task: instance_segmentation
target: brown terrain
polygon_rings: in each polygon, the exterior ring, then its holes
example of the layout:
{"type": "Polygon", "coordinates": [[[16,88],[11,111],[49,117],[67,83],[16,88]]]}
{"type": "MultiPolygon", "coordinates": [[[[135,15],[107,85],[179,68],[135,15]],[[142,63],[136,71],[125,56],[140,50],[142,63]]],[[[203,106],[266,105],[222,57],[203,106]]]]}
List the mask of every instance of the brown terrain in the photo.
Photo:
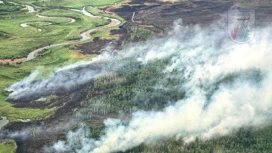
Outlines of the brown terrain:
{"type": "Polygon", "coordinates": [[[25,58],[15,59],[3,59],[1,60],[0,58],[0,64],[14,64],[23,62],[27,60],[26,56],[25,58]]]}
{"type": "MultiPolygon", "coordinates": [[[[81,53],[86,55],[71,54],[72,57],[81,58],[90,57],[86,54],[99,54],[104,50],[106,50],[109,46],[116,49],[120,48],[125,44],[132,42],[145,41],[148,37],[137,35],[137,31],[141,30],[158,37],[163,36],[170,28],[175,20],[181,19],[185,25],[190,25],[199,24],[202,26],[207,26],[212,22],[221,18],[222,14],[226,13],[229,8],[234,5],[235,0],[219,0],[221,1],[204,0],[182,1],[178,2],[162,0],[131,0],[131,1],[120,6],[108,7],[104,8],[104,12],[108,13],[113,12],[117,14],[126,20],[125,24],[119,27],[119,30],[112,30],[111,33],[116,39],[109,40],[100,38],[94,38],[93,42],[75,46],[74,49],[80,50],[81,53]]],[[[56,93],[59,97],[48,104],[40,105],[42,104],[34,101],[26,101],[13,103],[17,107],[24,107],[26,106],[35,108],[39,107],[40,108],[52,107],[56,106],[60,107],[53,116],[46,120],[41,122],[21,123],[16,123],[9,126],[8,129],[13,130],[20,130],[28,127],[37,126],[43,127],[45,129],[52,128],[56,125],[68,122],[74,123],[67,127],[66,127],[53,133],[43,129],[42,132],[37,133],[35,137],[32,137],[25,140],[19,139],[16,140],[18,147],[18,153],[32,153],[40,151],[45,145],[51,145],[57,140],[65,138],[65,134],[67,130],[73,128],[73,124],[77,124],[76,119],[71,122],[71,118],[74,109],[80,107],[79,101],[88,100],[88,87],[92,85],[92,82],[89,83],[67,93],[63,92],[56,93]]],[[[272,9],[264,6],[258,6],[256,10],[256,26],[266,25],[272,18],[272,9]]],[[[96,123],[92,128],[97,129],[103,127],[102,121],[108,117],[113,117],[117,114],[115,114],[97,116],[91,121],[96,123]]]]}

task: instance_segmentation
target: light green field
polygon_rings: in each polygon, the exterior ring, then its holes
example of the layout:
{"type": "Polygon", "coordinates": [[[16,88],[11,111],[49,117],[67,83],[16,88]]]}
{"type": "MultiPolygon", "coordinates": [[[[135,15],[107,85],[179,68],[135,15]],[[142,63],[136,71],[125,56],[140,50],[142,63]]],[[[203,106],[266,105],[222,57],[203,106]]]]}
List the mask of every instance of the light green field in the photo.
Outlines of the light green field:
{"type": "MultiPolygon", "coordinates": [[[[116,19],[117,19],[122,22],[121,25],[125,23],[126,21],[122,18],[114,14],[109,16],[108,14],[104,14],[99,8],[100,7],[94,7],[88,6],[87,8],[86,6],[86,11],[91,13],[92,14],[97,16],[110,17],[116,19]]],[[[92,35],[92,37],[99,37],[109,39],[114,39],[114,36],[110,35],[110,31],[116,29],[118,29],[118,27],[110,27],[112,28],[98,30],[93,32],[92,35]]]]}
{"type": "Polygon", "coordinates": [[[10,142],[0,143],[0,153],[15,153],[17,148],[17,146],[15,142],[16,141],[8,141],[10,142]]]}
{"type": "MultiPolygon", "coordinates": [[[[65,0],[19,0],[15,0],[14,2],[22,4],[29,4],[41,9],[39,13],[41,15],[53,17],[67,17],[72,18],[77,21],[73,23],[68,23],[72,20],[65,18],[38,18],[35,13],[28,13],[26,10],[22,11],[23,6],[17,6],[9,4],[7,5],[0,5],[1,14],[0,19],[0,59],[5,59],[26,57],[28,53],[40,47],[58,43],[64,42],[69,40],[80,39],[80,33],[95,27],[105,25],[109,23],[109,21],[105,19],[101,18],[91,18],[84,15],[80,12],[72,11],[66,7],[77,8],[81,8],[86,5],[87,11],[100,16],[108,16],[100,12],[99,8],[108,5],[113,5],[124,0],[105,0],[101,1],[93,0],[81,0],[77,1],[65,0]],[[19,25],[26,22],[29,26],[24,28],[19,25]],[[91,5],[95,7],[87,7],[91,5]],[[49,5],[43,6],[48,3],[49,5]],[[53,23],[50,26],[49,23],[53,23]],[[38,31],[40,29],[43,31],[38,31]]],[[[111,38],[109,35],[109,29],[97,31],[95,36],[100,36],[106,38],[111,38]]],[[[121,20],[124,23],[123,19],[116,15],[112,15],[111,17],[121,20]]]]}
{"type": "Polygon", "coordinates": [[[87,11],[94,15],[98,16],[109,17],[117,19],[123,22],[125,22],[125,20],[119,16],[115,14],[111,15],[109,15],[102,12],[104,11],[101,11],[100,7],[98,7],[86,6],[86,11],[87,11]]]}
{"type": "Polygon", "coordinates": [[[105,19],[101,18],[90,18],[81,14],[83,13],[67,10],[62,10],[54,9],[42,12],[41,15],[50,16],[61,16],[68,17],[76,19],[76,22],[72,23],[68,23],[72,20],[69,19],[61,18],[54,19],[50,18],[40,18],[36,17],[34,13],[25,13],[17,15],[13,15],[9,20],[8,15],[0,17],[0,31],[6,34],[5,39],[0,39],[0,58],[11,58],[12,56],[19,57],[24,57],[30,52],[35,49],[49,44],[53,44],[63,42],[74,39],[80,39],[80,32],[99,26],[104,25],[109,23],[109,21],[105,19]],[[28,23],[32,26],[24,28],[20,27],[20,23],[28,23]],[[48,25],[48,22],[54,23],[52,25],[48,25]],[[36,29],[41,29],[44,31],[40,32],[36,29]],[[44,22],[43,24],[34,22],[44,22]]]}
{"type": "MultiPolygon", "coordinates": [[[[37,0],[33,1],[27,0],[15,0],[13,1],[22,4],[30,4],[41,8],[39,15],[57,17],[68,17],[77,20],[73,23],[68,23],[72,20],[65,18],[59,18],[55,19],[49,18],[38,18],[35,14],[37,13],[29,13],[20,9],[23,7],[8,5],[10,6],[0,6],[0,10],[4,10],[3,11],[0,17],[0,59],[13,57],[17,58],[26,56],[31,51],[42,46],[58,43],[80,38],[80,33],[91,28],[108,24],[111,21],[101,18],[91,18],[84,15],[80,12],[73,11],[63,8],[64,7],[81,8],[86,5],[90,5],[102,7],[104,5],[111,5],[122,0],[103,0],[105,1],[87,0],[74,1],[66,0],[51,0],[53,1],[44,0],[45,7],[39,4],[44,2],[37,0]],[[29,27],[24,28],[20,27],[20,23],[28,23],[29,27]],[[51,7],[51,5],[58,6],[62,7],[51,7]],[[42,33],[37,30],[42,28],[42,33]],[[49,21],[53,25],[48,25],[49,21]]],[[[8,93],[4,91],[5,88],[19,81],[28,76],[31,72],[39,67],[42,77],[47,77],[54,72],[55,68],[76,62],[83,59],[74,56],[75,51],[68,50],[73,45],[68,45],[64,46],[51,48],[47,51],[40,53],[44,56],[40,56],[31,61],[20,64],[12,65],[0,65],[1,74],[0,75],[0,116],[7,116],[10,123],[19,121],[16,119],[24,119],[39,120],[47,118],[55,112],[58,108],[43,109],[21,108],[15,108],[12,104],[5,101],[8,95],[8,93]]],[[[94,36],[101,36],[105,38],[111,38],[109,31],[117,27],[98,31],[94,33],[94,36]]],[[[125,21],[116,15],[111,17],[117,18],[123,22],[125,21]]],[[[90,56],[87,60],[91,60],[94,56],[90,56]]],[[[104,16],[101,13],[99,15],[104,16]]]]}
{"type": "Polygon", "coordinates": [[[115,4],[124,1],[122,0],[12,0],[15,2],[23,4],[28,4],[43,7],[53,7],[51,6],[58,7],[65,7],[78,8],[82,8],[82,7],[87,5],[98,6],[114,5],[115,4]]]}
{"type": "MultiPolygon", "coordinates": [[[[11,103],[5,102],[5,98],[9,95],[4,91],[5,88],[14,83],[21,80],[26,77],[34,70],[38,67],[43,67],[39,69],[43,74],[51,75],[49,73],[53,72],[56,67],[60,67],[65,65],[74,63],[82,59],[71,56],[77,52],[68,50],[67,45],[62,47],[56,47],[47,51],[46,55],[42,57],[38,57],[31,61],[25,63],[14,65],[0,65],[1,72],[0,79],[0,116],[7,116],[10,122],[19,121],[16,119],[28,119],[37,120],[44,119],[50,116],[57,108],[46,109],[40,110],[41,109],[19,108],[14,108],[11,103]]],[[[91,56],[91,57],[84,60],[90,60],[95,56],[91,56]]]]}
{"type": "MultiPolygon", "coordinates": [[[[79,0],[75,1],[67,0],[15,0],[13,1],[22,4],[29,4],[37,8],[41,8],[39,15],[61,17],[68,17],[77,20],[73,23],[69,23],[71,19],[61,18],[54,19],[50,18],[38,18],[34,13],[30,13],[20,10],[24,7],[10,5],[0,6],[0,59],[13,57],[17,58],[26,56],[31,51],[37,48],[51,44],[59,43],[75,39],[80,39],[80,33],[91,28],[108,24],[111,21],[101,18],[90,18],[83,15],[82,13],[73,11],[63,8],[64,7],[76,8],[80,9],[84,6],[97,6],[102,7],[106,5],[115,5],[113,4],[123,1],[121,0],[79,0]],[[25,28],[20,27],[20,23],[28,23],[29,27],[25,28]],[[42,28],[42,33],[37,30],[42,28]],[[48,25],[49,22],[53,24],[48,25]]],[[[55,68],[74,63],[81,60],[81,55],[77,56],[79,52],[68,50],[73,45],[67,45],[65,46],[55,47],[40,53],[43,56],[38,56],[33,60],[24,63],[13,65],[0,65],[0,116],[7,116],[9,123],[18,122],[18,119],[22,119],[41,120],[50,117],[58,108],[54,107],[49,109],[16,108],[12,104],[5,101],[8,95],[8,93],[4,91],[5,88],[21,80],[29,75],[34,70],[38,67],[41,73],[41,77],[47,77],[54,72],[55,68]]],[[[0,153],[14,153],[17,148],[15,141],[11,141],[7,143],[0,143],[0,153]]],[[[106,38],[111,38],[109,31],[117,27],[98,31],[94,35],[95,37],[100,36],[106,38]]],[[[90,60],[97,55],[91,56],[83,56],[85,60],[90,60]]],[[[111,16],[120,20],[124,23],[123,19],[117,16],[111,16]]],[[[47,98],[47,103],[52,98],[52,96],[47,98]]],[[[104,16],[103,14],[93,13],[97,15],[104,16]]],[[[96,8],[97,12],[100,12],[98,8],[96,8]]]]}

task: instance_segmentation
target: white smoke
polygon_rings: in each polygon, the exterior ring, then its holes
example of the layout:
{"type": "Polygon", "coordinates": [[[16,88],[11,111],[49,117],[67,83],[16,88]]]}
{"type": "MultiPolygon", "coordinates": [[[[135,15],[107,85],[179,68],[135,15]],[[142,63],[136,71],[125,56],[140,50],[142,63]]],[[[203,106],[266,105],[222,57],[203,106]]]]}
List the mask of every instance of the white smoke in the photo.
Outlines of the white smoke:
{"type": "MultiPolygon", "coordinates": [[[[60,141],[46,151],[53,152],[66,152],[72,151],[80,153],[107,153],[127,150],[137,146],[143,143],[151,143],[157,140],[170,138],[175,136],[189,142],[198,137],[204,140],[219,136],[227,135],[242,127],[252,126],[255,127],[263,125],[271,120],[272,96],[272,71],[270,67],[272,60],[271,30],[267,28],[256,29],[255,39],[249,44],[233,44],[226,40],[227,35],[221,26],[213,31],[208,28],[201,28],[197,26],[191,27],[184,27],[177,21],[173,31],[163,38],[150,41],[142,45],[134,46],[125,49],[116,55],[111,55],[107,58],[103,55],[98,58],[95,62],[100,63],[101,59],[105,59],[102,63],[110,63],[106,69],[117,70],[126,65],[121,61],[127,58],[131,58],[145,65],[159,60],[168,59],[171,61],[162,72],[168,76],[180,78],[184,81],[180,84],[175,85],[186,92],[186,97],[167,107],[160,111],[138,111],[132,114],[131,120],[127,123],[117,119],[108,119],[104,121],[105,127],[104,134],[98,139],[94,139],[90,138],[90,132],[86,127],[82,127],[74,132],[70,132],[67,136],[67,141],[60,141]]],[[[97,70],[94,74],[93,69],[81,64],[60,70],[64,73],[57,74],[46,80],[33,85],[28,82],[24,85],[18,84],[11,86],[14,92],[10,97],[19,97],[24,93],[28,93],[43,92],[45,86],[47,90],[55,89],[55,86],[69,86],[85,83],[102,72],[97,70]],[[78,67],[84,67],[84,70],[78,70],[78,67]],[[50,88],[47,89],[48,83],[50,88]]],[[[160,81],[153,87],[161,86],[160,81]]]]}
{"type": "Polygon", "coordinates": [[[52,76],[41,80],[37,79],[40,74],[39,68],[30,74],[31,75],[21,81],[16,83],[5,89],[7,91],[12,92],[6,100],[15,100],[28,99],[35,100],[43,96],[46,96],[54,93],[55,92],[64,91],[68,91],[75,87],[75,90],[78,86],[83,85],[90,82],[94,77],[102,71],[101,64],[107,62],[111,57],[111,55],[107,53],[101,55],[97,58],[91,61],[79,62],[75,64],[66,66],[62,68],[58,68],[52,76]]]}
{"type": "MultiPolygon", "coordinates": [[[[133,47],[126,49],[127,52],[122,52],[117,56],[128,57],[137,57],[136,59],[144,64],[149,64],[150,62],[170,58],[171,62],[166,67],[162,73],[166,73],[170,76],[179,77],[185,81],[181,84],[176,85],[186,91],[186,97],[169,106],[158,112],[154,111],[138,111],[133,114],[130,121],[127,123],[117,119],[108,119],[104,121],[105,127],[104,134],[98,139],[87,138],[83,133],[87,131],[81,128],[75,132],[70,132],[67,137],[67,142],[60,141],[51,148],[56,152],[60,152],[70,150],[80,153],[107,153],[121,151],[125,151],[144,143],[151,143],[157,140],[170,138],[175,136],[183,139],[187,142],[193,141],[197,137],[204,140],[219,136],[230,134],[242,127],[247,127],[251,126],[256,127],[263,125],[271,121],[272,95],[272,70],[269,68],[272,63],[272,46],[270,42],[271,38],[270,34],[271,30],[266,28],[256,29],[255,39],[249,44],[239,44],[231,46],[225,40],[221,40],[224,32],[215,32],[197,27],[183,27],[177,24],[174,31],[164,38],[159,40],[154,40],[144,45],[133,47]],[[224,83],[217,83],[229,77],[235,75],[231,80],[224,83]],[[223,42],[222,46],[214,46],[217,42],[223,42]],[[174,69],[179,73],[173,74],[174,69]],[[74,137],[80,137],[75,141],[74,137]]],[[[161,85],[158,81],[157,85],[161,85]]]]}
{"type": "Polygon", "coordinates": [[[29,137],[30,133],[28,128],[27,130],[15,131],[16,132],[2,131],[0,133],[0,139],[18,139],[25,140],[29,137]]]}

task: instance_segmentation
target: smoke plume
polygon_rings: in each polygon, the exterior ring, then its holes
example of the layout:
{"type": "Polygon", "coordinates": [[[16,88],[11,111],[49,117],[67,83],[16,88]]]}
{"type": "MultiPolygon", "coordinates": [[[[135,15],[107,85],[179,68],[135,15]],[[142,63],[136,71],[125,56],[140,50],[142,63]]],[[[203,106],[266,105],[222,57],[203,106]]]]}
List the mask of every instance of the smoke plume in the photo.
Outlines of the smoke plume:
{"type": "Polygon", "coordinates": [[[58,69],[55,72],[51,77],[44,79],[39,80],[37,79],[40,74],[40,71],[36,70],[30,76],[19,82],[14,84],[4,90],[12,92],[6,100],[8,101],[19,100],[35,100],[40,97],[49,95],[55,93],[62,92],[66,92],[72,90],[77,90],[79,86],[89,83],[94,77],[102,71],[103,63],[110,59],[110,54],[105,53],[96,59],[92,61],[86,62],[81,62],[58,69]]]}
{"type": "MultiPolygon", "coordinates": [[[[170,58],[171,62],[163,72],[171,74],[174,70],[178,72],[175,77],[183,78],[183,83],[177,85],[186,91],[186,97],[169,106],[158,112],[152,111],[139,111],[134,113],[129,123],[125,124],[120,121],[116,122],[111,119],[105,120],[105,134],[98,140],[93,140],[84,145],[95,146],[86,152],[100,153],[105,153],[123,151],[130,149],[144,143],[151,143],[157,140],[170,138],[175,136],[189,142],[198,137],[204,140],[209,139],[215,136],[221,136],[229,134],[242,127],[257,127],[271,121],[272,91],[272,71],[268,68],[271,64],[271,46],[269,42],[270,38],[268,29],[258,29],[254,41],[250,44],[243,44],[232,46],[228,48],[214,46],[209,42],[212,40],[207,37],[212,32],[196,28],[194,35],[188,38],[184,33],[185,28],[177,27],[172,37],[168,38],[158,49],[150,49],[145,55],[138,59],[144,63],[147,64],[153,60],[160,60],[164,58],[170,58]]],[[[85,152],[83,149],[76,152],[85,152]]],[[[147,44],[149,46],[158,44],[147,44]]]]}
{"type": "MultiPolygon", "coordinates": [[[[105,70],[117,71],[126,65],[121,62],[126,59],[135,60],[143,65],[147,65],[153,62],[166,59],[170,61],[164,68],[161,73],[166,75],[170,78],[179,78],[182,82],[176,84],[175,88],[179,88],[184,90],[186,94],[185,98],[179,100],[173,104],[165,107],[162,111],[138,111],[133,113],[129,123],[118,119],[108,119],[104,121],[105,126],[104,133],[99,139],[91,139],[89,129],[83,126],[74,132],[69,132],[67,136],[67,141],[60,141],[46,151],[57,152],[74,151],[80,153],[108,153],[112,152],[125,151],[144,143],[151,143],[157,140],[175,137],[183,139],[187,142],[193,141],[196,137],[205,140],[218,136],[230,134],[242,127],[256,127],[263,125],[271,120],[272,96],[272,71],[270,67],[272,60],[271,30],[267,28],[256,29],[254,40],[248,44],[234,44],[228,41],[226,33],[220,28],[225,27],[219,23],[214,24],[207,28],[203,28],[198,26],[188,27],[184,27],[180,21],[175,23],[174,29],[167,35],[163,38],[149,41],[147,43],[136,46],[131,46],[116,54],[112,54],[109,61],[110,67],[106,63],[102,69],[105,70]]],[[[70,68],[63,70],[65,73],[59,77],[55,75],[51,78],[33,85],[27,84],[23,81],[12,86],[8,89],[15,91],[10,97],[20,97],[21,93],[43,91],[46,83],[51,89],[58,85],[65,86],[76,83],[77,84],[83,83],[90,78],[97,76],[102,70],[97,72],[91,68],[83,67],[89,72],[82,72],[75,74],[70,68]],[[66,75],[69,71],[69,80],[66,75]]],[[[153,87],[163,86],[160,79],[153,87]]],[[[102,55],[94,62],[104,59],[104,55],[102,55]]],[[[73,70],[83,66],[76,65],[73,70]]],[[[127,69],[124,73],[131,70],[127,69]]]]}

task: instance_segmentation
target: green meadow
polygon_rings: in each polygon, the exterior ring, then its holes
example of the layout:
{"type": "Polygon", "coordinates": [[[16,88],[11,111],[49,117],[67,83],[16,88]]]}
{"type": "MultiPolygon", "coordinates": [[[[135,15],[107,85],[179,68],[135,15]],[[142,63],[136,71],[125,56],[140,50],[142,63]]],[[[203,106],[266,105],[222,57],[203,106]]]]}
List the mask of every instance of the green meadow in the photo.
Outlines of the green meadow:
{"type": "Polygon", "coordinates": [[[16,142],[12,140],[10,140],[6,142],[0,142],[0,153],[15,153],[17,148],[16,142]]]}
{"type": "Polygon", "coordinates": [[[0,33],[3,33],[0,36],[0,48],[1,52],[0,57],[1,59],[5,58],[18,57],[25,57],[28,53],[37,48],[51,44],[59,43],[75,39],[80,39],[80,33],[87,30],[95,27],[104,25],[109,23],[109,21],[105,19],[101,18],[92,18],[85,16],[79,12],[68,10],[64,10],[55,9],[51,10],[46,10],[40,13],[40,15],[56,17],[67,17],[72,18],[76,20],[74,23],[70,23],[72,19],[64,18],[40,18],[36,17],[34,13],[28,13],[14,14],[9,18],[10,15],[5,15],[0,17],[0,33]],[[21,23],[26,23],[30,26],[26,27],[19,27],[21,23]],[[39,29],[43,30],[40,32],[37,30],[39,29]],[[47,23],[53,23],[50,25],[47,23]]]}
{"type": "Polygon", "coordinates": [[[64,7],[77,8],[81,8],[87,5],[96,6],[102,6],[113,5],[123,1],[124,0],[73,0],[75,1],[67,0],[12,0],[17,3],[26,4],[42,7],[64,7]]]}
{"type": "MultiPolygon", "coordinates": [[[[35,59],[21,64],[11,65],[0,65],[1,74],[0,75],[0,116],[7,116],[10,122],[10,123],[18,121],[17,119],[26,119],[39,120],[44,119],[50,116],[58,108],[43,109],[21,108],[15,108],[12,104],[5,101],[5,99],[8,95],[8,93],[4,91],[5,88],[11,85],[16,82],[21,80],[26,77],[34,70],[38,68],[43,76],[49,76],[53,73],[55,68],[63,66],[67,64],[71,64],[83,59],[77,58],[72,56],[72,54],[77,52],[68,49],[69,46],[63,46],[61,47],[57,47],[50,49],[46,52],[44,56],[35,58],[35,59]]],[[[92,56],[90,58],[84,60],[91,60],[92,56]]]]}
{"type": "MultiPolygon", "coordinates": [[[[10,13],[3,14],[0,18],[0,48],[1,52],[0,57],[1,59],[15,57],[15,58],[24,57],[31,51],[37,48],[51,44],[59,43],[75,39],[80,39],[80,33],[86,30],[99,26],[109,24],[109,20],[102,18],[91,18],[84,15],[80,12],[65,9],[49,8],[49,7],[42,9],[38,15],[54,17],[63,17],[61,18],[38,18],[34,13],[30,13],[21,10],[21,7],[10,5],[2,7],[8,11],[8,7],[12,8],[10,13]],[[29,27],[20,27],[20,23],[27,23],[29,27]],[[72,18],[77,21],[70,23],[72,18]],[[42,29],[41,33],[38,29],[42,29]]],[[[68,49],[73,45],[68,45],[51,48],[47,51],[41,53],[41,55],[33,60],[24,63],[12,65],[8,64],[0,65],[1,74],[0,75],[0,116],[7,116],[10,122],[10,123],[18,121],[17,119],[25,119],[40,120],[48,117],[58,109],[56,108],[45,109],[19,108],[15,108],[12,104],[4,101],[9,94],[3,90],[14,83],[19,81],[28,76],[31,72],[39,67],[44,67],[40,70],[43,77],[47,77],[54,72],[54,68],[59,67],[76,62],[83,59],[72,57],[71,54],[77,52],[68,49]]],[[[112,38],[109,34],[110,30],[117,27],[112,27],[112,28],[96,31],[91,38],[100,36],[107,38],[112,38]]],[[[113,4],[113,1],[106,1],[98,3],[95,0],[94,3],[85,1],[80,1],[77,5],[89,5],[93,4],[98,5],[109,5],[113,4]]],[[[20,1],[20,3],[29,4],[34,3],[38,1],[20,1]]],[[[121,17],[113,16],[114,17],[121,20],[121,17]]],[[[61,1],[64,5],[67,1],[61,1]]]]}
{"type": "MultiPolygon", "coordinates": [[[[74,40],[78,40],[81,38],[80,33],[98,26],[102,26],[110,23],[110,20],[104,19],[103,16],[99,8],[109,5],[114,5],[124,0],[79,0],[75,1],[65,0],[13,0],[13,1],[22,5],[13,5],[6,3],[6,5],[0,5],[0,59],[18,58],[27,56],[29,52],[43,46],[74,40]],[[96,11],[100,13],[93,12],[90,7],[86,10],[96,15],[100,15],[102,18],[91,18],[84,15],[80,12],[70,10],[70,8],[82,9],[85,6],[94,6],[96,11]],[[35,10],[39,9],[38,15],[53,17],[56,18],[40,18],[35,15],[38,13],[29,13],[22,4],[26,4],[34,6],[35,10]],[[22,23],[27,23],[28,27],[20,27],[22,23]],[[75,22],[71,23],[71,18],[75,20],[75,22]]],[[[38,57],[30,61],[18,64],[10,64],[0,65],[0,116],[6,116],[11,124],[19,121],[18,119],[42,120],[51,116],[59,108],[55,107],[42,109],[32,108],[17,108],[11,103],[5,101],[9,94],[5,90],[5,88],[25,78],[32,72],[38,68],[41,73],[41,78],[48,77],[53,73],[56,67],[60,67],[69,64],[84,60],[90,60],[97,55],[84,56],[82,60],[80,53],[74,50],[69,49],[74,45],[66,45],[64,46],[55,47],[42,51],[38,57]]],[[[14,153],[17,148],[16,144],[13,140],[8,142],[0,142],[0,153],[14,153]]],[[[109,30],[119,28],[117,27],[112,27],[112,28],[96,31],[92,37],[97,37],[112,38],[109,33],[109,30]]],[[[123,19],[115,15],[110,17],[119,19],[124,23],[123,19]]],[[[47,97],[47,103],[52,99],[56,97],[47,97]]],[[[88,42],[93,39],[87,41],[76,43],[74,44],[80,44],[88,42]]]]}

